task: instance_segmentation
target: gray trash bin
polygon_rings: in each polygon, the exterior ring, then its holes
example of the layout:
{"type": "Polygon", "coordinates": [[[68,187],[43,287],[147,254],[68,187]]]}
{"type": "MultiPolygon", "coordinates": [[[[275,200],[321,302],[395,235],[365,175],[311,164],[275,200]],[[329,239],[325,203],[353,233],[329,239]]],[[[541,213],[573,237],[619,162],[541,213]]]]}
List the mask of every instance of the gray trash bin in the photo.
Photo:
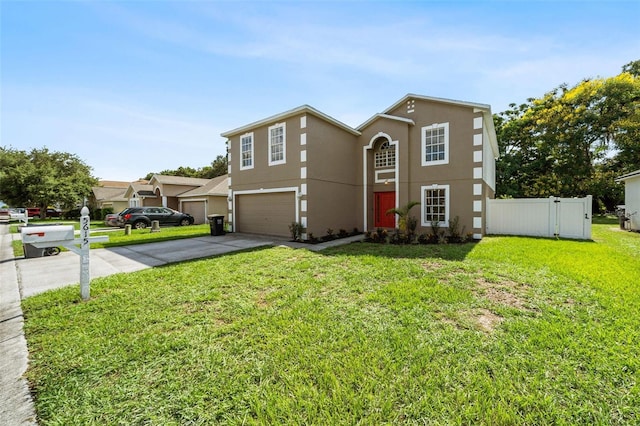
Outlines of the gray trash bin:
{"type": "Polygon", "coordinates": [[[625,223],[630,219],[626,216],[625,212],[625,208],[619,207],[616,211],[616,215],[618,216],[619,220],[619,226],[621,230],[625,230],[626,228],[625,223]]]}
{"type": "Polygon", "coordinates": [[[60,251],[58,246],[63,246],[67,243],[73,242],[74,238],[74,227],[71,225],[37,225],[35,226],[29,225],[21,228],[21,237],[23,244],[25,258],[40,257],[58,254],[60,251]]]}
{"type": "Polygon", "coordinates": [[[24,258],[29,258],[44,257],[45,248],[38,248],[34,246],[31,244],[23,244],[24,254],[24,258]]]}
{"type": "Polygon", "coordinates": [[[209,215],[208,218],[210,226],[210,234],[213,236],[225,235],[224,226],[224,215],[209,215]]]}

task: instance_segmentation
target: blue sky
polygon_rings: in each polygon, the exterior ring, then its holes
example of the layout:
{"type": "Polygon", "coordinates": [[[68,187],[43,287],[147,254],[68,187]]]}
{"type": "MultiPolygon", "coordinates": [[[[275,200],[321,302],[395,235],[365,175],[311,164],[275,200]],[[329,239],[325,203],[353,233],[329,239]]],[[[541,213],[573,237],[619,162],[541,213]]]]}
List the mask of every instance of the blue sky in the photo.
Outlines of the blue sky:
{"type": "Polygon", "coordinates": [[[618,74],[624,64],[640,58],[640,1],[535,2],[515,1],[307,2],[155,1],[28,1],[0,0],[1,74],[0,145],[25,150],[47,146],[50,150],[72,152],[93,168],[95,177],[112,180],[133,180],[150,173],[182,166],[205,167],[226,148],[220,133],[306,103],[354,127],[409,93],[491,104],[494,113],[505,110],[510,103],[521,103],[565,83],[572,85],[587,77],[606,77],[618,74]]]}

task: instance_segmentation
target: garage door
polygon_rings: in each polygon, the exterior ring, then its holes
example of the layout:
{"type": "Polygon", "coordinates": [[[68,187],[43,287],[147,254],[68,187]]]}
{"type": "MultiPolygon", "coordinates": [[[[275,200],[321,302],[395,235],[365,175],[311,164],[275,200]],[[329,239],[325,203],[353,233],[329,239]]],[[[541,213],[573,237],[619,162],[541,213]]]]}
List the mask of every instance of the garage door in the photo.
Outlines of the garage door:
{"type": "Polygon", "coordinates": [[[203,201],[191,201],[187,202],[182,202],[182,211],[191,215],[194,217],[194,223],[199,224],[206,223],[205,202],[203,201]]]}
{"type": "Polygon", "coordinates": [[[251,194],[237,195],[235,204],[236,226],[236,232],[254,233],[258,234],[290,237],[289,225],[295,221],[295,197],[294,192],[283,192],[281,193],[251,194]]]}

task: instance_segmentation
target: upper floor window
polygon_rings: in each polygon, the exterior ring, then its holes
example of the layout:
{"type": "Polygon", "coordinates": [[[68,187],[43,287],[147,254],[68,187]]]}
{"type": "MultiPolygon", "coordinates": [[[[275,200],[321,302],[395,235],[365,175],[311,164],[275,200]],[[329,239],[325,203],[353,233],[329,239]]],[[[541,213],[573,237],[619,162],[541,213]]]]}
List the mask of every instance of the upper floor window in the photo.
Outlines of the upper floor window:
{"type": "Polygon", "coordinates": [[[422,127],[422,165],[424,166],[442,164],[448,164],[449,160],[449,123],[444,123],[440,124],[435,124],[428,126],[422,127]]]}
{"type": "Polygon", "coordinates": [[[285,164],[286,160],[286,127],[284,123],[269,127],[269,165],[285,164]]]}
{"type": "Polygon", "coordinates": [[[253,133],[248,133],[240,137],[240,170],[253,168],[254,147],[253,146],[253,133]]]}
{"type": "Polygon", "coordinates": [[[388,141],[384,141],[375,152],[375,168],[386,168],[395,167],[396,161],[396,155],[395,146],[391,145],[388,141]]]}

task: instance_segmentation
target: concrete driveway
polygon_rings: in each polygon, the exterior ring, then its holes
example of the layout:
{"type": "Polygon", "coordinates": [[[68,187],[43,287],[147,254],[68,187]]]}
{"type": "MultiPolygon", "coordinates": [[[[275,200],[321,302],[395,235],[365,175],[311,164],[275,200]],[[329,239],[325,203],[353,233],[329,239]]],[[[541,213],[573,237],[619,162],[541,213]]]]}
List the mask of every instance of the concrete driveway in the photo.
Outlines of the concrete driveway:
{"type": "MultiPolygon", "coordinates": [[[[222,236],[208,236],[103,249],[91,249],[90,255],[91,278],[106,276],[122,272],[132,272],[166,264],[230,253],[235,251],[277,244],[286,241],[270,238],[237,234],[229,234],[222,236]]],[[[70,252],[63,252],[55,256],[16,259],[17,276],[22,299],[48,290],[80,282],[80,259],[77,254],[70,252]]]]}

